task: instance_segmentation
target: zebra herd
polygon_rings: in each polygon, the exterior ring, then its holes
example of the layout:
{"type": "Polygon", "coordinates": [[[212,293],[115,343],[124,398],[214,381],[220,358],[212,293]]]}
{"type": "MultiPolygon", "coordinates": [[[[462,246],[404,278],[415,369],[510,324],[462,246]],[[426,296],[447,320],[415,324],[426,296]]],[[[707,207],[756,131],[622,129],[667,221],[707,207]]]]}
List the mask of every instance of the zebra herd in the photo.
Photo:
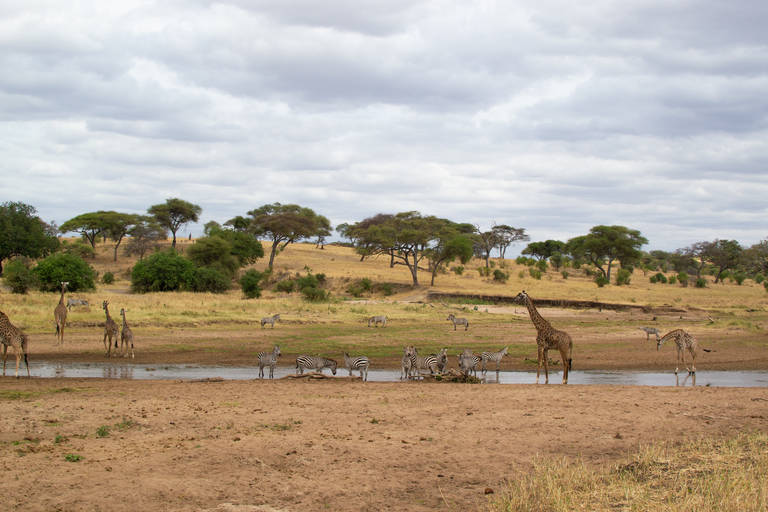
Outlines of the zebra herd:
{"type": "MultiPolygon", "coordinates": [[[[438,354],[419,355],[418,351],[413,345],[404,347],[404,354],[401,361],[401,380],[418,377],[428,372],[432,375],[444,373],[448,366],[448,357],[447,348],[443,348],[438,354]]],[[[497,352],[482,352],[479,356],[467,349],[462,353],[458,355],[459,370],[466,375],[473,373],[477,375],[478,364],[484,376],[487,371],[488,362],[493,362],[498,376],[501,361],[508,352],[508,346],[497,352]]],[[[302,375],[304,370],[321,372],[326,368],[330,368],[332,374],[336,375],[338,364],[336,360],[323,357],[306,355],[302,354],[296,357],[295,363],[296,375],[302,375]]],[[[344,351],[344,365],[351,376],[354,371],[359,371],[361,380],[367,381],[370,359],[365,355],[351,356],[344,351]]],[[[278,359],[281,354],[279,346],[275,345],[271,352],[258,352],[259,376],[260,380],[264,378],[264,366],[269,367],[269,378],[274,379],[274,371],[278,359]]]]}

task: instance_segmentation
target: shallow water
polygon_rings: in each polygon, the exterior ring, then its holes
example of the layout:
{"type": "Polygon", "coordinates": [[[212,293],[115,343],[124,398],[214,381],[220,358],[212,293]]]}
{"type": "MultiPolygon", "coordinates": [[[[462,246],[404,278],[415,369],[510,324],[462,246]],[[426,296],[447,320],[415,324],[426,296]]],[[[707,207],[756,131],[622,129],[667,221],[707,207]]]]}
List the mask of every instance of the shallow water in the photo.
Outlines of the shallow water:
{"type": "MultiPolygon", "coordinates": [[[[44,361],[30,363],[31,376],[47,378],[56,377],[74,378],[153,379],[194,379],[219,378],[227,380],[245,380],[258,378],[258,367],[238,367],[183,365],[154,365],[115,363],[51,363],[44,361]]],[[[768,387],[768,371],[700,371],[693,377],[682,372],[678,377],[671,372],[661,372],[618,370],[613,371],[592,370],[588,371],[572,371],[569,376],[569,384],[592,384],[660,386],[768,387]]],[[[484,382],[506,384],[532,384],[536,382],[536,371],[500,371],[497,377],[495,372],[489,371],[484,382]]],[[[368,376],[369,381],[386,382],[399,381],[400,371],[389,369],[370,369],[368,376]]],[[[295,373],[295,367],[278,366],[275,371],[275,379],[295,373]]],[[[560,372],[550,372],[550,383],[559,384],[563,378],[560,372]]],[[[339,368],[336,376],[348,376],[348,370],[339,368]]],[[[330,369],[323,372],[330,375],[330,369]]],[[[268,368],[264,373],[268,377],[268,368]]]]}

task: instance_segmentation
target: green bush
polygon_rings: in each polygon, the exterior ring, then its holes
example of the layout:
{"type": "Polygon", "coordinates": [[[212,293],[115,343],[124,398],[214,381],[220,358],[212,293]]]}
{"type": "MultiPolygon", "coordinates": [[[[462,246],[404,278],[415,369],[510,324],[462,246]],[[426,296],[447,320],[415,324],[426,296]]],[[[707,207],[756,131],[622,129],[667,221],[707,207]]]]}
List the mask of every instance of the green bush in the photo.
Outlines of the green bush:
{"type": "Polygon", "coordinates": [[[62,245],[62,251],[66,254],[71,254],[79,257],[83,259],[88,258],[95,258],[95,252],[91,245],[81,240],[78,240],[70,244],[65,240],[62,245]]]}
{"type": "Polygon", "coordinates": [[[677,279],[683,287],[687,287],[689,283],[689,276],[686,272],[682,271],[684,272],[679,272],[677,276],[677,279]]]}
{"type": "Polygon", "coordinates": [[[308,286],[301,289],[301,292],[305,299],[312,302],[319,302],[329,299],[330,293],[319,288],[312,286],[308,286]]]}
{"type": "Polygon", "coordinates": [[[542,272],[536,268],[530,267],[529,270],[529,275],[533,278],[539,281],[542,277],[542,272]]]}
{"type": "Polygon", "coordinates": [[[292,293],[295,289],[295,281],[288,279],[277,282],[275,289],[276,291],[286,293],[292,293]]]}
{"type": "Polygon", "coordinates": [[[669,281],[668,280],[667,278],[663,273],[659,272],[650,277],[649,279],[651,283],[660,283],[665,284],[669,281]]]}
{"type": "Polygon", "coordinates": [[[373,287],[373,282],[368,278],[363,278],[350,284],[347,288],[347,292],[356,297],[361,297],[364,293],[372,291],[373,287]]]}
{"type": "Polygon", "coordinates": [[[632,271],[626,268],[620,268],[617,273],[616,280],[616,285],[618,286],[625,285],[629,285],[631,280],[632,271]]]}
{"type": "Polygon", "coordinates": [[[464,266],[460,265],[452,267],[451,268],[450,270],[454,272],[457,275],[462,275],[464,271],[464,266]]]}
{"type": "Polygon", "coordinates": [[[759,273],[755,275],[754,278],[755,283],[759,284],[765,281],[765,277],[763,274],[759,273]]]}
{"type": "Polygon", "coordinates": [[[536,268],[542,272],[546,272],[547,268],[548,268],[548,264],[546,260],[543,259],[536,262],[536,268]]]}
{"type": "Polygon", "coordinates": [[[768,281],[765,281],[764,280],[763,285],[766,290],[767,293],[768,291],[768,281]]]}
{"type": "Polygon", "coordinates": [[[707,287],[707,283],[706,279],[702,278],[697,278],[695,285],[696,288],[703,288],[707,287]]]}
{"type": "Polygon", "coordinates": [[[503,271],[499,269],[495,269],[493,272],[493,280],[497,282],[504,283],[506,282],[509,277],[509,274],[504,272],[503,271]]]}
{"type": "Polygon", "coordinates": [[[668,278],[668,283],[671,285],[673,285],[677,283],[677,277],[673,275],[668,278]]]}
{"type": "Polygon", "coordinates": [[[382,283],[377,286],[378,290],[382,292],[385,296],[390,296],[394,294],[394,290],[391,284],[389,283],[382,283]]]}
{"type": "Polygon", "coordinates": [[[609,280],[604,276],[601,274],[596,276],[594,280],[598,287],[603,287],[608,284],[609,284],[609,280]]]}
{"type": "Polygon", "coordinates": [[[4,268],[3,277],[7,286],[11,288],[12,293],[21,294],[26,294],[29,289],[37,286],[37,280],[36,276],[24,261],[16,259],[10,262],[4,268]]]}
{"type": "Polygon", "coordinates": [[[231,288],[231,278],[220,270],[210,267],[197,267],[194,272],[194,278],[192,291],[197,292],[224,293],[231,288]]]}
{"type": "Polygon", "coordinates": [[[261,281],[266,277],[267,272],[259,272],[252,269],[245,272],[240,279],[239,283],[245,296],[250,299],[261,297],[262,289],[260,285],[261,281]]]}
{"type": "Polygon", "coordinates": [[[191,290],[195,290],[196,273],[194,263],[188,259],[181,256],[172,250],[159,252],[135,264],[131,273],[131,289],[136,293],[191,290]]]}
{"type": "Polygon", "coordinates": [[[187,248],[187,257],[198,267],[208,267],[213,268],[231,278],[234,276],[241,263],[236,256],[231,253],[232,249],[232,243],[219,236],[201,237],[192,245],[187,248]]]}
{"type": "Polygon", "coordinates": [[[481,276],[486,277],[490,276],[490,268],[484,267],[483,268],[482,266],[477,269],[480,275],[481,276]]]}
{"type": "Polygon", "coordinates": [[[563,279],[568,279],[569,275],[568,271],[563,270],[561,273],[563,279]]]}
{"type": "Polygon", "coordinates": [[[95,288],[95,271],[81,258],[73,254],[59,253],[47,257],[39,262],[33,271],[38,282],[39,290],[44,291],[57,292],[61,290],[61,282],[68,282],[68,290],[72,292],[86,290],[91,290],[95,288]]]}
{"type": "Polygon", "coordinates": [[[105,284],[113,284],[115,279],[114,274],[108,271],[103,274],[101,281],[105,284]]]}
{"type": "Polygon", "coordinates": [[[746,278],[747,278],[746,273],[742,271],[739,271],[733,274],[733,278],[736,282],[738,285],[742,285],[746,278]]]}

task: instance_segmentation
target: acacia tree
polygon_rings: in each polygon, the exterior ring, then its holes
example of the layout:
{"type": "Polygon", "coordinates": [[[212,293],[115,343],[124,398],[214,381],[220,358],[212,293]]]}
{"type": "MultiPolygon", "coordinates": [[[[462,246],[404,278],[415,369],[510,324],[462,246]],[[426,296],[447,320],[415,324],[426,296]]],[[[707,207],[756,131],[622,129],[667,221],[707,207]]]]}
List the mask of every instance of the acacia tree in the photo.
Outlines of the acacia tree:
{"type": "Polygon", "coordinates": [[[113,261],[117,261],[117,255],[119,247],[123,239],[131,230],[134,227],[142,222],[142,217],[138,215],[122,213],[111,211],[100,212],[103,224],[103,233],[107,235],[111,240],[115,242],[114,249],[114,257],[113,261]]]}
{"type": "Polygon", "coordinates": [[[102,211],[94,212],[84,213],[66,221],[59,228],[60,233],[76,232],[80,234],[84,239],[88,241],[93,249],[95,249],[95,242],[98,236],[102,234],[105,229],[105,225],[102,214],[107,213],[102,211]]]}
{"type": "MultiPolygon", "coordinates": [[[[251,218],[248,231],[257,237],[265,236],[272,241],[268,269],[272,269],[275,256],[278,251],[282,251],[289,244],[318,235],[326,226],[330,226],[328,219],[315,213],[312,209],[293,204],[284,204],[276,203],[264,205],[247,213],[251,218]]],[[[238,216],[226,222],[230,225],[237,224],[238,216]]]]}
{"type": "Polygon", "coordinates": [[[500,239],[499,233],[493,230],[482,232],[477,226],[474,237],[474,252],[477,256],[485,261],[486,268],[490,268],[490,256],[493,249],[499,245],[500,239]]]}
{"type": "Polygon", "coordinates": [[[434,281],[438,271],[441,266],[457,259],[463,264],[467,263],[473,256],[473,241],[471,236],[474,231],[474,226],[467,224],[456,224],[443,218],[444,226],[439,227],[439,232],[435,238],[434,245],[425,251],[429,262],[429,269],[431,273],[431,281],[430,285],[434,287],[434,281]]]}
{"type": "Polygon", "coordinates": [[[556,253],[563,253],[566,249],[566,245],[564,242],[550,239],[542,242],[533,242],[528,244],[521,254],[535,256],[539,261],[548,259],[556,253]]]}
{"type": "Polygon", "coordinates": [[[715,283],[719,282],[723,273],[727,270],[734,269],[742,262],[743,254],[743,250],[739,243],[735,240],[717,240],[710,243],[703,254],[704,259],[718,269],[716,274],[715,283]]]}
{"type": "Polygon", "coordinates": [[[647,243],[647,239],[642,236],[638,230],[634,230],[621,226],[608,226],[600,225],[592,228],[589,234],[571,239],[567,245],[569,252],[575,257],[582,257],[586,259],[599,269],[603,276],[610,282],[612,264],[614,260],[619,260],[624,267],[641,258],[640,247],[647,243]]]}
{"type": "Polygon", "coordinates": [[[701,278],[702,271],[707,262],[707,254],[710,250],[712,242],[704,241],[695,243],[685,248],[679,249],[676,252],[679,256],[687,258],[688,262],[695,270],[697,279],[701,278]]]}
{"type": "Polygon", "coordinates": [[[515,228],[511,226],[502,224],[503,225],[494,225],[490,231],[495,232],[496,236],[497,245],[501,259],[504,259],[506,251],[511,244],[521,241],[527,241],[531,238],[525,233],[525,228],[515,228]]]}
{"type": "Polygon", "coordinates": [[[137,254],[141,261],[148,250],[158,247],[160,241],[166,237],[166,233],[165,229],[157,223],[153,217],[145,216],[138,216],[138,220],[136,224],[131,227],[128,232],[129,237],[126,245],[125,252],[128,255],[137,254]]]}
{"type": "Polygon", "coordinates": [[[2,264],[3,260],[16,256],[25,256],[31,258],[38,258],[56,251],[60,245],[55,233],[55,228],[47,224],[38,217],[36,210],[33,206],[20,202],[5,202],[0,205],[0,276],[3,269],[2,264]]]}
{"type": "MultiPolygon", "coordinates": [[[[355,247],[355,251],[361,256],[360,261],[362,262],[367,257],[372,255],[377,251],[381,251],[381,245],[387,238],[384,232],[392,227],[387,225],[392,221],[394,215],[380,213],[351,225],[346,223],[340,224],[336,229],[343,237],[349,239],[355,247]]],[[[393,250],[391,246],[386,252],[390,255],[390,267],[394,266],[393,250]]]]}
{"type": "Polygon", "coordinates": [[[202,211],[201,207],[178,198],[169,198],[165,203],[154,205],[148,208],[148,213],[154,217],[159,224],[172,233],[172,247],[175,248],[176,244],[176,233],[182,226],[190,222],[197,222],[202,211]]]}

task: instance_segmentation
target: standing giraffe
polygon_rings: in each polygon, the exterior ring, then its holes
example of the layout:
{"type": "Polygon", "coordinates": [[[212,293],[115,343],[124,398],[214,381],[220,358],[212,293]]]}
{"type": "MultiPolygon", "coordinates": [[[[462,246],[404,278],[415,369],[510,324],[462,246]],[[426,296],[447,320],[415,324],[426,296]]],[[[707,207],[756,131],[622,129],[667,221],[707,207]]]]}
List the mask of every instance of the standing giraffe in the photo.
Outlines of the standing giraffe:
{"type": "Polygon", "coordinates": [[[63,346],[64,342],[64,329],[67,317],[67,308],[64,302],[64,296],[68,283],[69,282],[61,282],[61,291],[60,300],[54,310],[54,315],[56,326],[57,345],[63,346]]]}
{"type": "Polygon", "coordinates": [[[571,368],[573,343],[569,334],[565,332],[553,328],[550,323],[541,316],[536,309],[530,297],[524,290],[514,298],[515,302],[524,302],[529,312],[530,318],[537,330],[538,359],[537,376],[536,382],[538,383],[542,362],[543,361],[545,373],[545,384],[548,383],[548,349],[558,349],[561,355],[563,362],[563,384],[567,384],[568,374],[571,368]]]}
{"type": "Polygon", "coordinates": [[[112,341],[114,337],[115,348],[117,349],[118,338],[119,334],[119,329],[117,324],[111,317],[108,310],[108,301],[104,300],[102,306],[105,312],[106,316],[105,328],[103,341],[104,343],[107,357],[111,356],[112,341]],[[109,338],[109,344],[107,341],[109,338]]]}
{"type": "Polygon", "coordinates": [[[134,337],[132,331],[127,323],[125,312],[126,314],[126,310],[122,307],[120,312],[123,321],[122,325],[122,329],[120,337],[120,353],[122,353],[124,358],[128,356],[128,349],[130,346],[130,355],[132,359],[135,358],[134,351],[134,337]],[[125,345],[125,352],[123,353],[123,345],[125,345]]]}
{"type": "Polygon", "coordinates": [[[8,317],[4,312],[0,311],[0,342],[3,346],[3,376],[5,376],[6,369],[7,351],[9,345],[14,349],[16,360],[16,368],[15,377],[18,378],[18,373],[21,357],[23,355],[29,378],[30,374],[28,360],[28,339],[26,335],[21,332],[18,328],[11,323],[8,317]]]}
{"type": "MultiPolygon", "coordinates": [[[[695,375],[696,371],[695,365],[696,351],[699,345],[694,337],[682,329],[674,329],[657,340],[657,352],[666,341],[674,340],[677,348],[677,356],[675,372],[677,376],[681,360],[689,374],[695,375]],[[684,350],[689,352],[692,360],[690,369],[685,362],[684,350]]],[[[711,349],[701,348],[706,352],[711,352],[711,349]]]]}

